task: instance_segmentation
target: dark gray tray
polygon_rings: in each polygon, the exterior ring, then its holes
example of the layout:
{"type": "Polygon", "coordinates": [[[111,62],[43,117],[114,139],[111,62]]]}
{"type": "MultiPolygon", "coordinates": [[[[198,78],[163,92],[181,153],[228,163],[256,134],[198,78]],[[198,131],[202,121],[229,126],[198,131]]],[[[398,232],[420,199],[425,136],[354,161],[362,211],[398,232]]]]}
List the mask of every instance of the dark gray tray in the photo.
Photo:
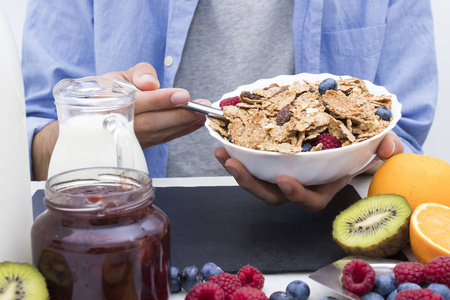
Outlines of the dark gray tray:
{"type": "MultiPolygon", "coordinates": [[[[172,265],[181,269],[189,265],[196,265],[200,267],[207,262],[212,261],[226,271],[235,273],[246,264],[254,265],[265,274],[291,272],[312,272],[346,256],[331,238],[332,222],[338,213],[361,198],[352,186],[348,185],[336,195],[329,205],[322,211],[317,213],[307,213],[291,202],[273,208],[237,186],[213,187],[171,187],[157,188],[155,204],[168,215],[171,225],[171,255],[172,265]]],[[[44,194],[40,189],[33,197],[34,217],[45,210],[42,201],[44,194]]],[[[405,260],[405,256],[400,252],[401,259],[405,260]]]]}

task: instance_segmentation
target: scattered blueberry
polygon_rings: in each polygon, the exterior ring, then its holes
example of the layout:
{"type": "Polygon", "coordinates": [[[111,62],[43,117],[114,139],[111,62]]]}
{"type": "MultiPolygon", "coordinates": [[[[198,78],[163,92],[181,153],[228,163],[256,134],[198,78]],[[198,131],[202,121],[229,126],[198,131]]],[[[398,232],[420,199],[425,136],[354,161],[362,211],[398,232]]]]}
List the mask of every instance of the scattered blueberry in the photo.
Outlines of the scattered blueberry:
{"type": "Polygon", "coordinates": [[[385,275],[380,275],[376,277],[375,286],[374,284],[373,292],[377,293],[383,296],[386,296],[396,289],[396,282],[395,275],[393,274],[383,274],[385,275]]]}
{"type": "Polygon", "coordinates": [[[386,107],[382,106],[376,108],[376,112],[375,114],[379,116],[382,120],[389,121],[390,121],[392,117],[392,113],[390,109],[386,107]]]}
{"type": "Polygon", "coordinates": [[[373,292],[370,292],[366,294],[361,296],[362,299],[367,300],[384,300],[384,297],[377,293],[373,292]]]}
{"type": "Polygon", "coordinates": [[[337,298],[330,296],[325,296],[320,299],[321,300],[339,300],[337,298]]]}
{"type": "Polygon", "coordinates": [[[181,272],[178,268],[174,267],[171,267],[171,292],[173,293],[177,293],[181,291],[181,272]]]}
{"type": "Polygon", "coordinates": [[[222,269],[212,262],[208,262],[202,267],[201,272],[202,272],[204,281],[208,281],[211,276],[217,275],[224,272],[222,269]]]}
{"type": "Polygon", "coordinates": [[[190,291],[196,284],[202,282],[203,280],[203,276],[200,270],[194,265],[192,266],[188,266],[183,269],[181,273],[181,284],[182,288],[186,291],[190,291]]]}
{"type": "Polygon", "coordinates": [[[305,300],[309,297],[310,293],[310,289],[308,285],[304,282],[300,280],[295,280],[288,284],[286,288],[286,293],[292,296],[293,300],[305,300]]]}
{"type": "Polygon", "coordinates": [[[434,294],[437,294],[441,296],[443,300],[450,300],[450,288],[446,286],[448,285],[436,283],[431,283],[427,288],[432,290],[434,294]]]}
{"type": "Polygon", "coordinates": [[[232,142],[232,135],[228,135],[227,138],[229,142],[232,142]]]}
{"type": "Polygon", "coordinates": [[[397,288],[398,291],[412,289],[419,289],[423,288],[419,285],[414,283],[405,282],[405,283],[400,284],[397,288]]]}
{"type": "Polygon", "coordinates": [[[327,90],[337,90],[337,83],[335,79],[331,78],[328,78],[324,80],[319,84],[318,90],[321,96],[325,94],[327,90]]]}
{"type": "Polygon", "coordinates": [[[313,147],[311,143],[308,142],[304,142],[302,145],[302,152],[309,152],[312,148],[313,147]]]}
{"type": "Polygon", "coordinates": [[[269,300],[293,300],[292,296],[284,292],[280,291],[276,291],[270,295],[269,300]]]}
{"type": "Polygon", "coordinates": [[[390,293],[388,297],[387,296],[386,300],[394,300],[398,292],[398,291],[396,288],[394,291],[390,293]]]}

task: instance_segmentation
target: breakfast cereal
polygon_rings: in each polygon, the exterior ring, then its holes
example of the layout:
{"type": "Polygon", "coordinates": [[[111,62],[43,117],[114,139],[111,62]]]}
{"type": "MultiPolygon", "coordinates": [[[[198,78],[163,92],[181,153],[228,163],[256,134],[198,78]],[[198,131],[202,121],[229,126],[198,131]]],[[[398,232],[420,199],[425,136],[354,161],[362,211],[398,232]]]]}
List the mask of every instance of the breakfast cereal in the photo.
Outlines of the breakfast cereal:
{"type": "Polygon", "coordinates": [[[391,95],[374,95],[369,92],[363,80],[352,78],[340,78],[336,81],[337,85],[336,89],[331,88],[322,94],[319,91],[320,82],[297,81],[285,86],[280,86],[275,83],[266,88],[240,92],[240,103],[222,107],[226,121],[210,117],[210,127],[217,132],[225,139],[237,145],[252,149],[292,154],[304,151],[306,142],[313,147],[308,151],[319,151],[324,149],[324,144],[315,141],[321,134],[328,133],[338,139],[342,147],[360,142],[376,135],[385,129],[389,124],[390,120],[384,120],[377,115],[377,107],[383,106],[391,110],[392,103],[391,95]]]}

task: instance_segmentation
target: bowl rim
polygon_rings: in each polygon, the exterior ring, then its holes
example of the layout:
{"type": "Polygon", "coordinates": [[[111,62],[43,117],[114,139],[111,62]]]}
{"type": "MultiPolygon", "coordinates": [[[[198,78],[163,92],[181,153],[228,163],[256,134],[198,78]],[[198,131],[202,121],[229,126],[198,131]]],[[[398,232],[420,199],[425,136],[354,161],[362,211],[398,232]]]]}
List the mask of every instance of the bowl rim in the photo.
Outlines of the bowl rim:
{"type": "MultiPolygon", "coordinates": [[[[327,149],[326,151],[298,152],[293,154],[283,153],[272,151],[252,149],[234,144],[228,141],[217,132],[210,127],[211,120],[208,117],[205,124],[211,136],[219,140],[226,146],[232,147],[242,151],[243,150],[252,153],[261,155],[262,154],[272,156],[309,156],[311,157],[321,155],[324,153],[337,153],[350,150],[356,150],[360,148],[364,148],[364,146],[386,135],[391,130],[394,128],[402,116],[401,111],[402,105],[398,100],[395,94],[391,93],[384,87],[373,83],[367,80],[363,80],[371,93],[372,93],[371,89],[375,88],[384,92],[380,93],[375,93],[375,95],[389,94],[392,98],[392,108],[393,118],[385,129],[376,135],[363,141],[342,147],[331,149],[327,149]]],[[[271,78],[265,78],[257,80],[251,84],[241,85],[233,91],[225,93],[220,99],[212,103],[212,106],[218,108],[221,101],[226,98],[235,96],[240,94],[240,92],[245,90],[252,91],[253,89],[260,88],[268,85],[266,84],[285,82],[281,85],[291,84],[296,81],[300,81],[304,79],[311,81],[323,80],[330,77],[336,79],[342,78],[345,79],[355,77],[348,75],[336,75],[328,73],[320,73],[316,74],[308,73],[300,73],[293,75],[281,75],[271,78]]]]}

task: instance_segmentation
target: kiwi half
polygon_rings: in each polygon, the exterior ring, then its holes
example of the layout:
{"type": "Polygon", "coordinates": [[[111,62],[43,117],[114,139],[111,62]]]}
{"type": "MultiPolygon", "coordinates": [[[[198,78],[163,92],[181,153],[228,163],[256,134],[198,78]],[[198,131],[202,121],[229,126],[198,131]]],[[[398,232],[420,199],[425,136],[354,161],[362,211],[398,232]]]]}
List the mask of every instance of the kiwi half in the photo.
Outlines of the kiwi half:
{"type": "Polygon", "coordinates": [[[49,299],[49,295],[45,280],[41,273],[33,266],[26,263],[4,262],[0,264],[0,299],[11,300],[9,299],[32,300],[45,300],[49,299]]]}
{"type": "Polygon", "coordinates": [[[334,220],[332,234],[334,239],[341,248],[349,255],[359,255],[375,257],[385,257],[395,255],[409,240],[409,222],[412,210],[406,199],[402,196],[393,194],[381,194],[367,197],[358,201],[340,213],[334,220]]]}

